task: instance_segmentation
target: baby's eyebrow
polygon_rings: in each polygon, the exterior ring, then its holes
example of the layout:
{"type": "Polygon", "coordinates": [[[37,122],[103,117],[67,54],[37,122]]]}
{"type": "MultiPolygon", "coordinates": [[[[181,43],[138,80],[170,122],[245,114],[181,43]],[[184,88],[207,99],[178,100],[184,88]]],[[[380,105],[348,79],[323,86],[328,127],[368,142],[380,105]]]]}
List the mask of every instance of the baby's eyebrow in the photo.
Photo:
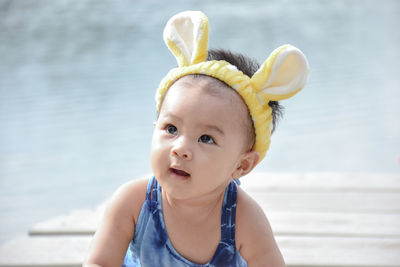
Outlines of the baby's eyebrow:
{"type": "Polygon", "coordinates": [[[215,125],[204,124],[206,125],[201,125],[200,124],[201,128],[212,130],[217,132],[222,135],[225,135],[224,131],[217,126],[215,125]]]}
{"type": "MultiPolygon", "coordinates": [[[[198,123],[197,128],[204,129],[208,130],[215,131],[222,135],[225,135],[224,131],[219,127],[215,125],[211,124],[199,124],[198,123]]],[[[180,117],[175,115],[176,114],[170,113],[168,113],[163,116],[163,117],[169,119],[170,119],[181,122],[182,120],[180,117]]]]}
{"type": "Polygon", "coordinates": [[[177,121],[181,121],[183,120],[179,117],[171,113],[165,113],[163,117],[167,119],[171,119],[177,121]]]}

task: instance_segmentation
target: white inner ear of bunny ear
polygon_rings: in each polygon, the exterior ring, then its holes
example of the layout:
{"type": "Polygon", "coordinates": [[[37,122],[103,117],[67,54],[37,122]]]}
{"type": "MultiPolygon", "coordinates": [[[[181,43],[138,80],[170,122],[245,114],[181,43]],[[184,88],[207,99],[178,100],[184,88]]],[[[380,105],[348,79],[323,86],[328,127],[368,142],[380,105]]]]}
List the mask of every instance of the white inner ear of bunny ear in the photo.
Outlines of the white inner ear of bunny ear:
{"type": "Polygon", "coordinates": [[[168,39],[174,43],[180,51],[182,55],[175,55],[175,57],[184,56],[187,65],[192,63],[194,57],[197,49],[197,44],[202,36],[204,31],[201,28],[202,18],[200,14],[197,15],[196,12],[184,12],[172,18],[168,23],[164,30],[164,38],[168,39]]]}
{"type": "Polygon", "coordinates": [[[294,47],[289,47],[281,52],[274,61],[271,71],[270,75],[267,81],[264,85],[262,91],[269,94],[278,95],[282,95],[289,94],[299,89],[304,87],[307,80],[308,72],[308,64],[306,59],[304,55],[301,51],[294,47]]]}

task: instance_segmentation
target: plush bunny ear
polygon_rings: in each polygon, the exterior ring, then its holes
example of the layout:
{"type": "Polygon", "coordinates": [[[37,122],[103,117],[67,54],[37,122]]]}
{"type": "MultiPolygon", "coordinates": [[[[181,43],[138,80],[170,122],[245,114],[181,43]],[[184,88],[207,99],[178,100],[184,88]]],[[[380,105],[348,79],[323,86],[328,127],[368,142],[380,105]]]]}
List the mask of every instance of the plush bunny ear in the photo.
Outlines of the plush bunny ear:
{"type": "Polygon", "coordinates": [[[209,30],[208,19],[201,11],[186,11],[177,14],[168,21],[163,34],[164,40],[168,47],[175,57],[179,67],[195,64],[206,60],[208,51],[208,44],[209,30]]]}
{"type": "Polygon", "coordinates": [[[292,96],[302,89],[305,85],[308,77],[309,67],[307,60],[303,53],[298,49],[290,45],[284,45],[274,50],[258,71],[254,74],[251,80],[252,86],[256,89],[259,99],[265,102],[272,100],[276,101],[288,98],[292,96]]]}

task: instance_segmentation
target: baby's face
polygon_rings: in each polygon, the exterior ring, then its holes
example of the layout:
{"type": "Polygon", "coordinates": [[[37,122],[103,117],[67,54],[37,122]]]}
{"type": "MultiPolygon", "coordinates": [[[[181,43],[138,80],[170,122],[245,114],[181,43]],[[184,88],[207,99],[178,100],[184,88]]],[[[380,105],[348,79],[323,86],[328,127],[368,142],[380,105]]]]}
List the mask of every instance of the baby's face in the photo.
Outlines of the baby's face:
{"type": "Polygon", "coordinates": [[[220,88],[217,94],[208,92],[207,87],[216,83],[210,82],[210,78],[194,78],[190,76],[185,76],[174,83],[168,91],[162,104],[155,126],[152,143],[151,156],[151,163],[154,174],[165,191],[179,199],[183,199],[200,197],[218,190],[224,190],[233,177],[236,170],[240,164],[241,157],[247,152],[245,148],[247,136],[242,122],[247,119],[246,106],[235,92],[227,88],[220,88]]]}

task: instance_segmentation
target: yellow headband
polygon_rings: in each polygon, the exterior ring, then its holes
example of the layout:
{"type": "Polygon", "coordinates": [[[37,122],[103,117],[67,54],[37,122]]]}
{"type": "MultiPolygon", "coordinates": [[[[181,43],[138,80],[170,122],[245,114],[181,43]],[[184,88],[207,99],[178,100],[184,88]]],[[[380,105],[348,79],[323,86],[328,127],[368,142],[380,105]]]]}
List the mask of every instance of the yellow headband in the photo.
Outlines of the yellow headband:
{"type": "Polygon", "coordinates": [[[272,121],[272,110],[268,104],[269,101],[277,101],[291,97],[304,87],[308,77],[309,69],[307,59],[300,50],[290,45],[284,45],[274,50],[263,64],[252,77],[245,75],[234,66],[223,60],[206,61],[208,50],[208,38],[209,32],[208,19],[201,11],[186,11],[177,14],[168,21],[163,34],[165,43],[176,59],[179,67],[173,69],[162,79],[156,93],[157,110],[159,110],[162,100],[170,86],[181,77],[192,74],[201,74],[213,77],[224,82],[237,91],[244,100],[248,108],[254,124],[256,138],[253,149],[260,153],[260,161],[263,159],[269,147],[272,121]]]}

